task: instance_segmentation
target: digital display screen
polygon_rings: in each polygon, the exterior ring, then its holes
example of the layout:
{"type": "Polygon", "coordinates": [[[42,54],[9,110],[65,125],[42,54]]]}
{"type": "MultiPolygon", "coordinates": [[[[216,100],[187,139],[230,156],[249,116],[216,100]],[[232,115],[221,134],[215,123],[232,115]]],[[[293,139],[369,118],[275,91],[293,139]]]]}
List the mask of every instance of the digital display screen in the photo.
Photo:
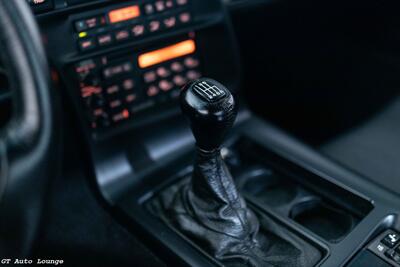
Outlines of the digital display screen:
{"type": "Polygon", "coordinates": [[[142,68],[146,68],[166,61],[183,56],[196,52],[196,46],[194,40],[187,40],[160,49],[145,53],[140,55],[138,59],[139,67],[142,68]]]}
{"type": "Polygon", "coordinates": [[[121,22],[133,19],[140,16],[140,9],[138,5],[133,5],[135,6],[130,6],[114,10],[109,12],[108,15],[110,23],[114,24],[115,23],[121,22]]]}

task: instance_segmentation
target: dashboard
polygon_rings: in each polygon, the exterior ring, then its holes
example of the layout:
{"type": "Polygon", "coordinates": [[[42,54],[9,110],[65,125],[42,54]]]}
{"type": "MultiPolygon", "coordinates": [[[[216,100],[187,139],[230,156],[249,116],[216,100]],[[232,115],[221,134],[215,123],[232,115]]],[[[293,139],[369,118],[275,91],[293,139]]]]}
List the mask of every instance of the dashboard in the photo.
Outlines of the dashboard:
{"type": "Polygon", "coordinates": [[[29,2],[36,13],[43,33],[43,37],[52,65],[59,75],[65,85],[65,91],[74,106],[83,129],[89,140],[97,142],[111,138],[130,129],[136,129],[177,114],[179,111],[177,103],[181,85],[203,76],[210,76],[220,80],[228,85],[230,89],[235,90],[239,81],[237,57],[234,38],[222,4],[218,1],[171,0],[121,1],[60,1],[38,0],[29,2]]]}

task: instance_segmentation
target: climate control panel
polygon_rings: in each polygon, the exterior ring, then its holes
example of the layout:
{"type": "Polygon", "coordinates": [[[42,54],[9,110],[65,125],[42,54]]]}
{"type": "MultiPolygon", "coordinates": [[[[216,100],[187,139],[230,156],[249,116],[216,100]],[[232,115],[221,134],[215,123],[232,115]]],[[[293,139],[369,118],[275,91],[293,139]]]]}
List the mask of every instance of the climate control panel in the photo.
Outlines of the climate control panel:
{"type": "Polygon", "coordinates": [[[187,82],[201,77],[201,64],[196,47],[195,39],[186,39],[141,53],[133,53],[129,51],[82,60],[74,65],[79,91],[79,95],[88,126],[94,133],[101,134],[120,125],[134,120],[140,114],[150,110],[154,107],[160,107],[168,105],[175,105],[179,96],[181,87],[187,82]]]}

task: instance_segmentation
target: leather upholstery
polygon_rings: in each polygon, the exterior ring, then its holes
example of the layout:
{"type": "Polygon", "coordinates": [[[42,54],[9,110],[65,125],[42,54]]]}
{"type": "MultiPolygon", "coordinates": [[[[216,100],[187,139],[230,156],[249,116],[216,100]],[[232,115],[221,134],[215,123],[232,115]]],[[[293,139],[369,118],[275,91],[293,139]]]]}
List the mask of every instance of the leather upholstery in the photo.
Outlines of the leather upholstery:
{"type": "Polygon", "coordinates": [[[193,241],[206,252],[223,264],[229,266],[255,266],[308,267],[314,266],[321,259],[321,253],[314,247],[276,223],[268,217],[262,216],[257,217],[247,206],[245,201],[237,190],[227,168],[222,159],[218,150],[210,153],[199,151],[192,178],[181,182],[167,189],[151,202],[150,206],[153,213],[160,217],[167,223],[193,241]]]}
{"type": "Polygon", "coordinates": [[[321,151],[325,154],[349,168],[363,175],[367,179],[388,190],[400,195],[400,184],[399,180],[400,172],[400,165],[398,162],[398,156],[400,149],[400,97],[397,97],[380,112],[367,121],[361,124],[321,147],[321,151]]]}

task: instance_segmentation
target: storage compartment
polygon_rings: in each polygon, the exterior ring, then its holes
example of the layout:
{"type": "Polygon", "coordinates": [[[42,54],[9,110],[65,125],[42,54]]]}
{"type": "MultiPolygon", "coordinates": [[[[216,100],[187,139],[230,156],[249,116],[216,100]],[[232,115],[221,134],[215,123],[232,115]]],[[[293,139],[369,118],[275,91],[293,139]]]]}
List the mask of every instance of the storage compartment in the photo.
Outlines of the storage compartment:
{"type": "Polygon", "coordinates": [[[369,201],[358,195],[349,191],[309,170],[290,161],[260,146],[248,139],[242,139],[224,152],[225,159],[240,189],[248,200],[266,210],[272,210],[298,223],[331,243],[338,243],[357,225],[359,221],[369,213],[373,207],[369,201]]]}
{"type": "Polygon", "coordinates": [[[250,175],[246,177],[248,179],[243,179],[244,183],[240,186],[242,190],[258,198],[259,201],[271,205],[269,206],[278,207],[290,203],[296,198],[297,194],[297,188],[291,181],[282,179],[270,170],[261,168],[253,171],[250,175]]]}
{"type": "Polygon", "coordinates": [[[352,230],[357,220],[352,214],[347,213],[341,209],[330,205],[321,200],[313,200],[311,201],[302,202],[293,206],[290,212],[290,218],[327,240],[333,243],[338,242],[352,230]]]}

